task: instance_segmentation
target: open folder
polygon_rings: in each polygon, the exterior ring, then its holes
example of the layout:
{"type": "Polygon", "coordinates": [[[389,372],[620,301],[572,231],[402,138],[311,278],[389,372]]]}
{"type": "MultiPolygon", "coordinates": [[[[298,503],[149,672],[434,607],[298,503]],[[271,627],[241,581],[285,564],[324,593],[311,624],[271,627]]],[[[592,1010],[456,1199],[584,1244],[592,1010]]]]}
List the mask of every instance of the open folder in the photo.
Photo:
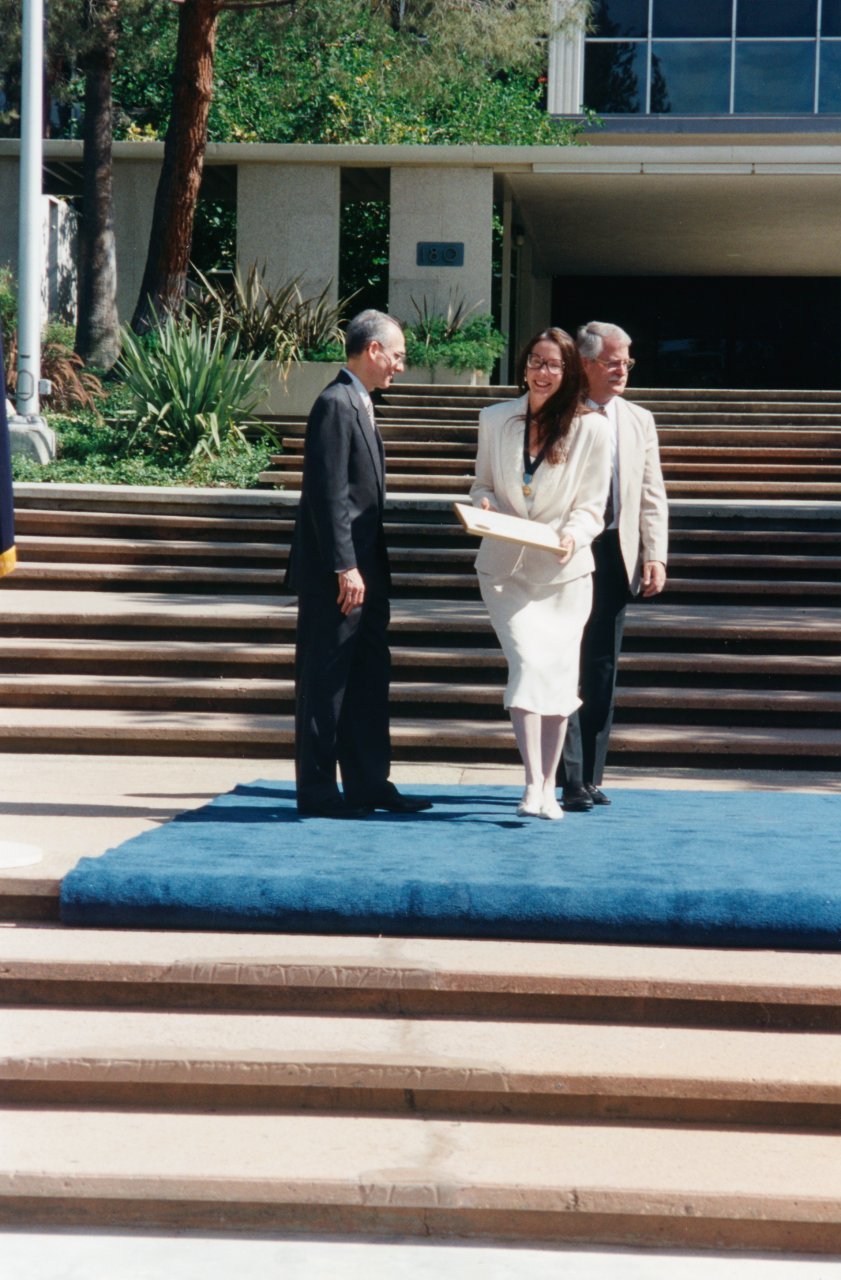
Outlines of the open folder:
{"type": "Polygon", "coordinates": [[[469,533],[481,537],[487,536],[557,553],[559,549],[560,537],[557,531],[547,524],[489,510],[484,510],[464,503],[454,502],[454,509],[465,530],[469,533]]]}

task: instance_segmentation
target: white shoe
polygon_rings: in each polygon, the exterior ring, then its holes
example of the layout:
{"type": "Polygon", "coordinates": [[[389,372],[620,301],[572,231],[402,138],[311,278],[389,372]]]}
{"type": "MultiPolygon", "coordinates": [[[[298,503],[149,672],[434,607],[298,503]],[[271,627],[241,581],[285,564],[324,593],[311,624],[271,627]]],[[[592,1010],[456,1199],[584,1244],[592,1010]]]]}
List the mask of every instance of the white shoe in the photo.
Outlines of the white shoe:
{"type": "Polygon", "coordinates": [[[564,813],[557,801],[555,795],[544,795],[540,811],[540,817],[546,819],[554,821],[562,820],[564,817],[564,813]]]}
{"type": "Polygon", "coordinates": [[[518,816],[533,816],[538,817],[542,815],[542,798],[539,788],[527,786],[516,811],[518,816]]]}

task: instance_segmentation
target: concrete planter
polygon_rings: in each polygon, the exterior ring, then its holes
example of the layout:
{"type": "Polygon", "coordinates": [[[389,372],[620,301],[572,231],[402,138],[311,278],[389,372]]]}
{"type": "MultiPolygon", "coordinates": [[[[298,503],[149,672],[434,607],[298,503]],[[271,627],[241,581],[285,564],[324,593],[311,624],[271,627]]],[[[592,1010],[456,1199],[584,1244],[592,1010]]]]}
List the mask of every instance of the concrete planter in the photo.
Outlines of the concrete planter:
{"type": "MultiPolygon", "coordinates": [[[[260,414],[289,417],[306,417],[318,395],[336,376],[342,366],[340,362],[305,362],[291,365],[285,377],[276,365],[263,365],[266,399],[257,409],[260,414]]],[[[457,373],[440,364],[432,368],[411,366],[397,378],[395,386],[399,386],[401,382],[428,385],[459,385],[476,386],[489,384],[489,375],[473,370],[457,373]]]]}

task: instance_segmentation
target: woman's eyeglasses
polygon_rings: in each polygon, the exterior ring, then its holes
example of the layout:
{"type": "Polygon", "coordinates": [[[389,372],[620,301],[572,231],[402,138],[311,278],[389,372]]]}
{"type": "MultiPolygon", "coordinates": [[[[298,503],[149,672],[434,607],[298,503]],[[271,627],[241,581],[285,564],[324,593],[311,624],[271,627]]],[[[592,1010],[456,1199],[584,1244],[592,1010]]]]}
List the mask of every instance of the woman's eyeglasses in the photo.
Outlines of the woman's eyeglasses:
{"type": "Polygon", "coordinates": [[[545,368],[548,373],[552,375],[557,375],[563,373],[563,363],[559,360],[551,359],[547,360],[533,354],[529,354],[526,360],[526,364],[528,368],[534,371],[538,371],[545,368]]]}

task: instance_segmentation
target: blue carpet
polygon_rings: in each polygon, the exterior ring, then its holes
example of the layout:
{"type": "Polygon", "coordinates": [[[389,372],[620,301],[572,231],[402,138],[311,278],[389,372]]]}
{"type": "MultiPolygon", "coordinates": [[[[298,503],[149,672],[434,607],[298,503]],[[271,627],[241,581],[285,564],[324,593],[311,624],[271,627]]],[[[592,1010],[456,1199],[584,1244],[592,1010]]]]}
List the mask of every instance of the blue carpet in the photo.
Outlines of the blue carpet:
{"type": "Polygon", "coordinates": [[[61,884],[61,918],[65,924],[86,926],[501,938],[841,950],[841,846],[838,797],[825,794],[615,791],[613,806],[553,823],[515,816],[517,790],[505,787],[423,787],[436,807],[413,818],[381,814],[361,823],[297,818],[292,784],[258,780],[94,858],[83,858],[61,884]]]}

